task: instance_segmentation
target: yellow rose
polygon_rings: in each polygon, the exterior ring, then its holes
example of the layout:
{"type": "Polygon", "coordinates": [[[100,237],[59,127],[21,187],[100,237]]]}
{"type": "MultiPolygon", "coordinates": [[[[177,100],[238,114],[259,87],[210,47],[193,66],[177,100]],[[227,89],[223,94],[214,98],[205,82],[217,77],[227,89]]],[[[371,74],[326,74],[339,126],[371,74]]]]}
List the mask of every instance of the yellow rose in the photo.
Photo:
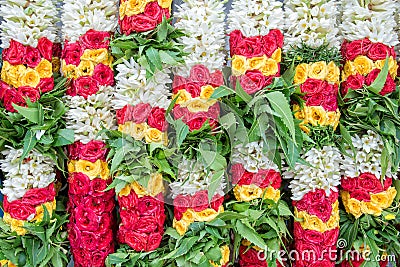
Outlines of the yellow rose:
{"type": "Polygon", "coordinates": [[[53,57],[52,60],[51,65],[52,63],[52,69],[54,73],[58,73],[60,70],[61,62],[60,58],[56,57],[53,57]]]}
{"type": "Polygon", "coordinates": [[[206,209],[195,213],[195,220],[201,222],[208,222],[213,220],[218,214],[218,212],[213,209],[209,208],[206,209]]]}
{"type": "MultiPolygon", "coordinates": [[[[361,202],[356,199],[352,198],[349,198],[347,202],[347,208],[351,214],[358,218],[362,215],[361,206],[361,202]]],[[[345,202],[344,204],[346,205],[345,202]]]]}
{"type": "Polygon", "coordinates": [[[24,221],[15,219],[10,216],[10,214],[5,212],[3,216],[3,220],[6,224],[10,225],[11,229],[12,232],[16,232],[18,236],[19,235],[24,235],[28,232],[27,231],[24,227],[23,229],[24,221]]]}
{"type": "Polygon", "coordinates": [[[375,194],[371,194],[371,203],[375,204],[378,207],[382,208],[387,206],[389,201],[389,199],[386,191],[375,194]]]}
{"type": "Polygon", "coordinates": [[[277,48],[271,56],[272,59],[276,62],[281,62],[281,57],[282,51],[281,53],[281,48],[278,48],[278,50],[277,48]]]}
{"type": "Polygon", "coordinates": [[[104,161],[101,161],[101,168],[100,177],[104,180],[108,180],[110,174],[108,166],[108,163],[104,161]]]}
{"type": "Polygon", "coordinates": [[[378,205],[371,202],[363,202],[362,200],[361,205],[361,209],[362,213],[367,214],[378,216],[380,216],[382,211],[381,207],[378,205]]]}
{"type": "Polygon", "coordinates": [[[126,3],[125,13],[127,16],[131,16],[139,14],[144,12],[146,6],[148,1],[144,0],[127,0],[126,3]]]}
{"type": "MultiPolygon", "coordinates": [[[[299,109],[301,108],[297,105],[294,105],[293,111],[294,109],[294,115],[296,119],[303,120],[305,119],[305,114],[304,109],[299,109]]],[[[303,107],[306,108],[308,107],[303,107]]]]}
{"type": "MultiPolygon", "coordinates": [[[[10,68],[7,73],[7,77],[10,85],[11,85],[16,88],[21,86],[28,85],[28,84],[23,83],[23,79],[28,69],[23,65],[18,65],[12,66],[11,64],[10,68]]],[[[31,76],[29,76],[33,73],[28,73],[28,77],[27,75],[25,78],[27,82],[31,78],[33,79],[32,84],[35,84],[36,80],[37,82],[41,81],[39,76],[34,74],[31,76]]],[[[33,86],[36,87],[36,86],[37,85],[33,86]]]]}
{"type": "Polygon", "coordinates": [[[114,60],[115,59],[111,56],[113,55],[108,54],[108,58],[105,60],[101,62],[103,64],[109,66],[112,70],[112,64],[114,60]]]}
{"type": "MultiPolygon", "coordinates": [[[[44,210],[42,205],[35,207],[36,211],[36,215],[31,221],[37,222],[41,222],[43,219],[44,214],[44,210]]],[[[53,211],[56,207],[56,201],[54,200],[55,201],[43,203],[46,208],[51,218],[53,211]]]]}
{"type": "Polygon", "coordinates": [[[95,64],[101,63],[102,62],[106,60],[108,60],[108,52],[106,48],[102,48],[100,49],[96,49],[90,50],[92,49],[86,49],[81,57],[81,61],[84,60],[91,61],[95,64]]]}
{"type": "Polygon", "coordinates": [[[280,190],[277,190],[272,187],[273,186],[267,186],[269,187],[265,188],[263,193],[264,195],[264,199],[269,199],[275,201],[273,202],[277,202],[279,200],[280,196],[280,190]]]}
{"type": "Polygon", "coordinates": [[[173,221],[173,228],[177,229],[176,230],[179,234],[179,235],[183,236],[186,232],[188,230],[189,224],[181,220],[179,221],[178,222],[175,218],[173,221]]]}
{"type": "Polygon", "coordinates": [[[131,187],[138,196],[139,198],[144,196],[147,195],[148,195],[147,191],[142,185],[135,181],[130,185],[131,187]]]}
{"type": "Polygon", "coordinates": [[[340,70],[338,66],[332,61],[327,65],[327,70],[326,81],[327,81],[331,83],[337,83],[339,82],[340,70]]]}
{"type": "Polygon", "coordinates": [[[209,99],[214,92],[214,87],[210,85],[205,85],[207,86],[202,86],[201,89],[200,98],[203,99],[207,99],[205,100],[209,99]]]}
{"type": "Polygon", "coordinates": [[[130,135],[136,140],[142,140],[145,136],[147,132],[148,128],[147,124],[146,123],[142,123],[138,124],[132,123],[131,126],[130,131],[130,135]]]}
{"type": "Polygon", "coordinates": [[[150,176],[150,178],[148,184],[148,191],[149,191],[151,196],[155,197],[156,196],[160,193],[164,192],[165,190],[164,186],[163,177],[161,173],[152,173],[150,176]]]}
{"type": "MultiPolygon", "coordinates": [[[[388,62],[389,72],[392,78],[393,78],[394,80],[397,75],[398,64],[397,63],[395,59],[391,56],[388,58],[388,62]]],[[[385,64],[385,61],[387,60],[378,60],[374,62],[374,67],[380,70],[382,70],[385,64]]]]}
{"type": "Polygon", "coordinates": [[[77,79],[79,77],[78,74],[78,70],[76,66],[71,64],[67,65],[66,65],[64,60],[63,59],[62,70],[62,74],[67,78],[77,79]]]}
{"type": "Polygon", "coordinates": [[[75,161],[73,160],[71,161],[69,161],[67,165],[68,172],[71,173],[75,172],[75,161]]]}
{"type": "Polygon", "coordinates": [[[118,127],[118,131],[128,135],[130,135],[131,132],[133,128],[133,123],[132,121],[128,121],[123,124],[119,124],[118,127]]]}
{"type": "Polygon", "coordinates": [[[78,160],[76,161],[75,162],[75,166],[76,172],[81,172],[87,175],[90,179],[94,179],[98,177],[101,174],[102,170],[102,165],[103,165],[101,160],[97,160],[97,161],[93,163],[89,161],[85,160],[78,160]]]}
{"type": "Polygon", "coordinates": [[[188,224],[189,224],[195,221],[196,213],[193,209],[187,209],[182,215],[182,219],[180,220],[182,220],[188,224]]]}
{"type": "Polygon", "coordinates": [[[129,195],[131,191],[131,187],[130,184],[127,184],[118,194],[118,196],[122,197],[123,196],[127,196],[129,195]]]}
{"type": "Polygon", "coordinates": [[[299,128],[307,134],[311,133],[310,132],[310,130],[306,125],[302,124],[298,126],[301,127],[299,128]]]}
{"type": "Polygon", "coordinates": [[[200,99],[192,99],[191,101],[187,102],[187,104],[186,106],[189,112],[195,113],[200,112],[207,112],[209,108],[211,102],[215,103],[215,101],[210,101],[212,100],[207,101],[200,99]]]}
{"type": "Polygon", "coordinates": [[[239,76],[244,75],[246,71],[249,67],[247,62],[247,58],[243,56],[239,55],[234,55],[232,59],[232,75],[237,76],[239,76]]]}
{"type": "Polygon", "coordinates": [[[305,63],[300,63],[302,64],[297,65],[295,70],[294,83],[295,84],[301,84],[305,82],[308,77],[309,67],[309,65],[305,63]]]}
{"type": "Polygon", "coordinates": [[[314,106],[312,107],[311,108],[311,116],[309,117],[309,121],[312,125],[317,126],[319,125],[324,126],[326,123],[326,114],[324,109],[320,106],[314,106]]]}
{"type": "Polygon", "coordinates": [[[343,68],[342,81],[346,80],[350,75],[355,75],[357,72],[355,65],[352,61],[346,61],[346,62],[343,68]]]}
{"type": "Polygon", "coordinates": [[[178,97],[175,103],[179,105],[181,105],[187,102],[192,99],[191,94],[185,90],[181,89],[182,90],[178,90],[177,94],[173,95],[172,99],[173,98],[174,100],[177,96],[178,97]]]}
{"type": "Polygon", "coordinates": [[[333,216],[332,215],[326,224],[326,230],[329,230],[339,227],[339,223],[340,219],[339,212],[336,212],[333,216]]]}
{"type": "Polygon", "coordinates": [[[36,70],[28,68],[23,74],[21,78],[21,86],[26,86],[35,87],[39,84],[40,80],[40,78],[39,74],[36,70]]]}
{"type": "Polygon", "coordinates": [[[355,58],[353,62],[355,66],[356,71],[360,74],[362,75],[366,75],[370,73],[372,71],[373,65],[373,61],[368,58],[368,57],[361,55],[355,58]]]}
{"type": "Polygon", "coordinates": [[[389,207],[392,203],[393,202],[395,197],[396,197],[397,193],[396,189],[393,187],[391,187],[387,190],[386,191],[388,195],[388,199],[389,199],[387,207],[389,207]]]}
{"type": "Polygon", "coordinates": [[[272,58],[268,58],[267,60],[266,58],[265,64],[259,69],[265,77],[266,76],[270,76],[275,75],[278,71],[278,66],[277,62],[273,59],[272,58]]]}
{"type": "Polygon", "coordinates": [[[119,8],[119,15],[121,21],[125,16],[126,12],[126,1],[121,1],[119,8]]]}
{"type": "MultiPolygon", "coordinates": [[[[326,224],[323,223],[317,216],[313,215],[311,216],[307,214],[301,214],[303,215],[299,218],[304,218],[304,221],[300,223],[304,229],[309,230],[314,230],[320,232],[325,232],[326,228],[326,224]]],[[[299,212],[302,213],[304,212],[299,212]]]]}
{"type": "Polygon", "coordinates": [[[158,4],[163,8],[169,8],[170,10],[171,6],[172,0],[158,0],[158,4]]]}
{"type": "Polygon", "coordinates": [[[321,61],[313,63],[312,63],[309,68],[308,77],[321,80],[325,80],[326,77],[328,72],[327,65],[325,61],[321,61]]]}
{"type": "Polygon", "coordinates": [[[336,130],[337,127],[339,122],[340,116],[340,112],[338,111],[330,111],[326,113],[326,125],[330,125],[331,126],[336,130]]]}
{"type": "Polygon", "coordinates": [[[339,202],[337,199],[332,205],[332,214],[338,214],[339,210],[339,202]]]}
{"type": "Polygon", "coordinates": [[[92,76],[95,67],[92,61],[84,60],[82,60],[78,66],[78,74],[76,74],[80,77],[81,76],[92,76]]]}
{"type": "Polygon", "coordinates": [[[35,68],[35,69],[38,73],[41,79],[42,78],[48,78],[52,77],[53,73],[53,70],[52,63],[51,63],[47,60],[46,59],[42,59],[39,63],[35,68]]]}
{"type": "Polygon", "coordinates": [[[394,220],[396,217],[396,215],[391,213],[389,215],[388,213],[385,217],[384,216],[385,220],[394,220]]]}
{"type": "Polygon", "coordinates": [[[267,58],[264,54],[264,56],[257,57],[253,57],[248,59],[247,60],[249,70],[255,70],[260,69],[265,65],[267,58]]]}
{"type": "Polygon", "coordinates": [[[234,188],[234,192],[235,198],[239,201],[246,201],[246,202],[259,198],[261,198],[263,192],[261,188],[256,185],[252,184],[250,185],[236,185],[234,188]]]}
{"type": "Polygon", "coordinates": [[[224,265],[229,262],[230,256],[230,250],[228,246],[226,245],[225,245],[220,248],[221,250],[222,258],[220,262],[221,265],[224,265]]]}
{"type": "Polygon", "coordinates": [[[1,80],[6,83],[9,84],[8,72],[11,66],[11,64],[7,61],[3,61],[3,65],[1,71],[1,80]]]}
{"type": "Polygon", "coordinates": [[[163,142],[163,133],[159,130],[155,128],[149,128],[146,130],[145,139],[146,143],[159,143],[163,142]]]}
{"type": "Polygon", "coordinates": [[[10,267],[16,267],[16,265],[14,265],[11,261],[7,260],[0,260],[0,266],[5,267],[5,266],[10,267]]]}

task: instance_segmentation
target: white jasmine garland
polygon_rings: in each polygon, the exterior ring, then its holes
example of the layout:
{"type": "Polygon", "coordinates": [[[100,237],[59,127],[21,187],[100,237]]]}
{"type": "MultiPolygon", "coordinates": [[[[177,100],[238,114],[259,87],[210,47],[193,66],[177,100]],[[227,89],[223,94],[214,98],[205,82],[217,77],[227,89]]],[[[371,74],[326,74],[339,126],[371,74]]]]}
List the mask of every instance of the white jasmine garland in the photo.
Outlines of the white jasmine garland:
{"type": "Polygon", "coordinates": [[[285,35],[285,42],[284,49],[286,50],[290,48],[290,46],[297,46],[303,42],[307,45],[315,48],[325,44],[329,45],[329,47],[339,47],[340,41],[338,34],[337,18],[339,12],[337,0],[285,0],[285,17],[286,21],[285,26],[286,30],[285,35]]]}
{"type": "Polygon", "coordinates": [[[347,40],[351,41],[368,38],[373,42],[380,42],[390,46],[394,46],[399,43],[397,35],[395,31],[396,23],[395,19],[396,5],[398,5],[397,0],[374,0],[368,1],[346,0],[342,1],[343,10],[342,23],[340,27],[342,34],[347,40]]]}
{"type": "Polygon", "coordinates": [[[203,64],[212,72],[216,70],[221,70],[225,62],[225,13],[224,0],[184,0],[174,15],[177,20],[176,27],[182,29],[188,36],[181,37],[180,41],[184,46],[184,52],[190,53],[184,57],[185,62],[185,66],[181,67],[176,70],[176,74],[187,77],[191,68],[197,64],[203,64]]]}
{"type": "Polygon", "coordinates": [[[122,108],[126,105],[129,104],[134,106],[139,103],[148,103],[155,107],[155,106],[167,109],[170,103],[168,98],[171,94],[167,84],[173,83],[169,76],[170,70],[164,67],[162,71],[157,71],[151,79],[146,79],[146,69],[135,62],[135,61],[132,57],[129,61],[124,60],[124,62],[116,66],[118,73],[115,78],[116,82],[114,97],[112,103],[113,108],[117,110],[122,108]]]}
{"type": "Polygon", "coordinates": [[[267,170],[270,169],[280,172],[278,166],[268,158],[264,149],[264,142],[260,140],[261,141],[255,142],[251,142],[243,146],[243,144],[239,144],[234,147],[232,151],[232,164],[242,164],[245,169],[249,172],[257,173],[261,169],[267,170]]]}
{"type": "MultiPolygon", "coordinates": [[[[213,174],[213,172],[206,172],[204,165],[202,163],[195,160],[191,160],[183,159],[181,163],[178,166],[178,176],[175,182],[169,184],[171,190],[172,198],[173,200],[179,195],[193,195],[197,192],[203,190],[208,190],[210,186],[213,174]]],[[[224,177],[216,191],[214,195],[218,194],[221,196],[225,195],[224,191],[226,184],[224,177]]]]}
{"type": "Polygon", "coordinates": [[[79,37],[91,29],[98,31],[103,31],[112,32],[116,30],[118,19],[117,15],[118,9],[118,0],[64,0],[62,19],[63,25],[62,31],[64,40],[67,40],[71,42],[77,41],[79,37]]]}
{"type": "Polygon", "coordinates": [[[228,17],[228,32],[232,32],[234,30],[239,30],[246,36],[266,35],[272,29],[277,29],[281,28],[284,16],[282,6],[282,2],[273,0],[264,0],[260,2],[259,0],[234,0],[232,3],[232,8],[229,12],[228,17]]]}
{"type": "Polygon", "coordinates": [[[10,40],[12,39],[26,45],[36,47],[39,39],[44,36],[54,43],[56,36],[56,32],[57,32],[55,24],[57,16],[57,10],[52,0],[33,0],[29,1],[21,0],[0,0],[0,16],[3,20],[0,25],[1,32],[0,36],[1,42],[1,47],[5,48],[9,47],[10,40]]]}
{"type": "Polygon", "coordinates": [[[5,158],[0,161],[0,167],[5,177],[3,183],[3,187],[0,191],[7,196],[9,202],[22,198],[27,191],[32,188],[44,188],[54,181],[55,177],[55,162],[50,158],[32,150],[24,160],[20,163],[23,150],[21,149],[16,149],[9,147],[7,149],[1,152],[5,158]]]}
{"type": "Polygon", "coordinates": [[[116,129],[116,123],[114,115],[112,111],[112,94],[113,88],[109,86],[100,86],[99,91],[95,94],[91,95],[86,99],[81,96],[65,96],[66,105],[70,108],[65,114],[66,124],[66,128],[74,130],[75,137],[75,141],[80,141],[85,144],[92,140],[102,140],[106,137],[102,135],[98,135],[99,131],[104,128],[109,129],[116,129]]]}
{"type": "Polygon", "coordinates": [[[319,150],[315,148],[311,149],[301,157],[312,166],[304,165],[300,163],[296,163],[295,167],[284,172],[284,177],[292,179],[289,186],[292,192],[292,200],[298,201],[302,199],[306,193],[319,189],[325,190],[326,194],[330,195],[331,190],[337,192],[337,187],[340,183],[341,175],[340,170],[341,154],[336,147],[329,146],[325,146],[319,150]]]}
{"type": "MultiPolygon", "coordinates": [[[[342,173],[345,177],[353,178],[357,177],[361,174],[366,172],[371,173],[379,179],[381,176],[382,171],[381,166],[381,153],[384,147],[383,142],[379,135],[372,131],[368,131],[367,134],[362,136],[356,135],[352,137],[352,143],[354,147],[355,151],[354,156],[350,147],[345,148],[348,155],[344,155],[344,158],[341,165],[342,173]]],[[[385,175],[385,176],[389,177],[396,178],[396,174],[392,173],[389,165],[385,175]]]]}

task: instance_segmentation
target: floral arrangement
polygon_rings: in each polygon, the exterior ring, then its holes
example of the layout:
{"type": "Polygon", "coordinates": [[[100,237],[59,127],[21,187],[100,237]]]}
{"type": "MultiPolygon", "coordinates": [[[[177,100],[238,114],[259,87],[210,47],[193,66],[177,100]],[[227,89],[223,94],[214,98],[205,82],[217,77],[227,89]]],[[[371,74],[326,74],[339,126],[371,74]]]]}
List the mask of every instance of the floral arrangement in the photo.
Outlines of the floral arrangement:
{"type": "Polygon", "coordinates": [[[172,0],[142,0],[138,1],[132,0],[121,0],[119,8],[119,18],[118,22],[122,33],[128,35],[133,32],[144,32],[152,30],[156,28],[158,24],[160,24],[164,16],[168,19],[170,15],[172,0]]]}

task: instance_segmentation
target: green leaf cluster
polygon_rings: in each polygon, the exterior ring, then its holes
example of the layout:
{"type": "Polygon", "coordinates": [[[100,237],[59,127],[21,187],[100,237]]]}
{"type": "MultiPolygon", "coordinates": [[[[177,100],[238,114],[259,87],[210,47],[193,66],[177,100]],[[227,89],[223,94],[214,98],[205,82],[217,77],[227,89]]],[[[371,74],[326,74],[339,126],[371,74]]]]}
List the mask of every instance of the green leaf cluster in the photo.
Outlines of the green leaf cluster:
{"type": "Polygon", "coordinates": [[[126,245],[122,245],[115,253],[108,255],[106,262],[106,266],[109,267],[113,266],[118,267],[126,266],[147,267],[161,267],[168,266],[166,261],[161,258],[167,253],[168,253],[165,246],[162,246],[154,251],[148,252],[139,252],[135,251],[126,245]]]}

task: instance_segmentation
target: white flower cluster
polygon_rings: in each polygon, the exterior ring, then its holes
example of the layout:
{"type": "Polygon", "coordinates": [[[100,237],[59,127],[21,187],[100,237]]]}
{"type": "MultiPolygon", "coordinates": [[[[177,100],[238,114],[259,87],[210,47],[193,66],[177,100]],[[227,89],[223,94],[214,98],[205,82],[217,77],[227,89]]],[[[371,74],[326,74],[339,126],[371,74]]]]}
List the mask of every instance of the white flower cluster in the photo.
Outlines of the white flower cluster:
{"type": "Polygon", "coordinates": [[[118,19],[117,15],[118,9],[118,0],[64,0],[62,19],[63,25],[62,31],[64,40],[67,40],[71,42],[75,42],[82,35],[91,29],[98,31],[103,31],[112,32],[116,30],[118,19]]]}
{"type": "Polygon", "coordinates": [[[285,178],[291,178],[289,187],[293,193],[292,200],[296,201],[301,200],[305,194],[316,189],[321,189],[325,190],[326,194],[330,195],[330,190],[337,191],[337,187],[340,183],[341,175],[340,169],[341,157],[341,152],[335,147],[329,146],[325,146],[320,150],[313,148],[306,153],[302,158],[304,160],[312,166],[308,166],[297,162],[294,169],[288,170],[283,174],[285,178]]]}
{"type": "Polygon", "coordinates": [[[65,96],[66,105],[70,108],[65,114],[66,124],[66,128],[74,130],[75,137],[75,141],[80,141],[85,144],[92,140],[102,140],[106,137],[102,135],[98,135],[98,132],[104,128],[109,129],[116,129],[116,122],[112,110],[112,94],[113,88],[109,86],[100,86],[99,91],[95,94],[91,95],[86,99],[81,96],[65,96]]]}
{"type": "Polygon", "coordinates": [[[116,66],[118,73],[115,78],[116,80],[116,86],[113,100],[112,101],[113,108],[117,110],[122,108],[126,105],[129,104],[134,106],[139,103],[147,103],[155,107],[155,106],[167,109],[170,103],[168,98],[171,94],[167,84],[173,83],[169,76],[170,72],[169,68],[164,68],[163,71],[159,71],[150,79],[146,79],[146,69],[142,67],[132,58],[128,61],[124,60],[124,62],[116,66]]]}
{"type": "Polygon", "coordinates": [[[272,29],[278,29],[282,27],[284,16],[282,6],[282,2],[273,0],[265,0],[261,1],[257,0],[234,0],[232,3],[232,8],[228,15],[228,32],[232,32],[234,30],[240,30],[246,37],[261,35],[266,35],[272,29]]]}
{"type": "MultiPolygon", "coordinates": [[[[398,40],[400,40],[400,2],[397,2],[397,6],[396,19],[397,24],[396,31],[398,36],[398,40]]],[[[396,46],[395,50],[397,55],[398,58],[400,55],[400,44],[399,42],[396,46]]]]}
{"type": "Polygon", "coordinates": [[[337,1],[335,0],[285,0],[285,17],[286,21],[285,26],[286,30],[285,37],[285,44],[284,49],[286,50],[290,48],[290,46],[296,46],[303,42],[307,45],[315,48],[325,44],[329,45],[329,47],[339,47],[340,43],[340,38],[338,34],[339,30],[338,29],[337,20],[339,11],[337,1]]]}
{"type": "Polygon", "coordinates": [[[36,47],[39,39],[44,36],[54,43],[56,35],[57,10],[52,0],[33,0],[29,1],[21,0],[0,0],[0,16],[3,20],[0,25],[1,32],[0,36],[2,48],[7,48],[11,39],[15,40],[25,45],[36,47]]]}
{"type": "MultiPolygon", "coordinates": [[[[349,155],[344,155],[344,159],[341,166],[342,174],[348,177],[352,178],[357,177],[361,174],[366,172],[371,173],[380,179],[382,170],[381,167],[381,153],[384,147],[383,142],[379,135],[372,131],[368,131],[366,135],[360,136],[356,135],[352,137],[352,143],[355,149],[355,154],[353,155],[353,150],[349,147],[346,148],[346,153],[349,155]]],[[[395,178],[397,174],[393,174],[390,169],[391,169],[389,165],[387,170],[385,176],[395,178]]]]}
{"type": "Polygon", "coordinates": [[[225,13],[224,0],[184,0],[174,15],[177,20],[175,27],[183,29],[187,36],[180,38],[180,42],[184,45],[184,52],[190,53],[184,57],[185,62],[185,66],[177,69],[176,74],[187,77],[192,66],[199,64],[203,64],[212,72],[216,70],[221,70],[225,62],[225,13]]]}
{"type": "MultiPolygon", "coordinates": [[[[171,191],[172,199],[179,195],[193,195],[197,192],[203,190],[208,190],[210,186],[212,180],[213,172],[207,172],[204,165],[202,163],[195,160],[188,160],[184,158],[178,166],[178,176],[176,181],[169,184],[171,191]]],[[[220,184],[215,193],[223,197],[226,184],[224,177],[220,184]]]]}
{"type": "Polygon", "coordinates": [[[261,169],[267,170],[272,169],[279,172],[278,166],[267,157],[267,153],[264,150],[264,142],[261,140],[257,142],[251,142],[245,145],[241,144],[234,146],[232,153],[232,164],[242,164],[245,169],[250,172],[257,173],[261,169]]]}
{"type": "Polygon", "coordinates": [[[395,31],[396,23],[395,19],[396,5],[399,5],[398,0],[371,0],[367,1],[347,0],[342,1],[343,8],[342,23],[340,28],[343,36],[348,40],[351,41],[362,39],[367,37],[373,42],[380,42],[390,46],[394,46],[399,43],[397,35],[395,31]]]}
{"type": "Polygon", "coordinates": [[[6,179],[3,182],[3,189],[0,190],[3,194],[7,196],[9,202],[16,200],[24,196],[28,189],[35,188],[44,188],[54,181],[56,175],[55,172],[55,163],[52,159],[32,150],[20,165],[21,158],[23,151],[22,149],[16,149],[10,147],[2,152],[5,158],[0,161],[0,167],[6,179]]]}

